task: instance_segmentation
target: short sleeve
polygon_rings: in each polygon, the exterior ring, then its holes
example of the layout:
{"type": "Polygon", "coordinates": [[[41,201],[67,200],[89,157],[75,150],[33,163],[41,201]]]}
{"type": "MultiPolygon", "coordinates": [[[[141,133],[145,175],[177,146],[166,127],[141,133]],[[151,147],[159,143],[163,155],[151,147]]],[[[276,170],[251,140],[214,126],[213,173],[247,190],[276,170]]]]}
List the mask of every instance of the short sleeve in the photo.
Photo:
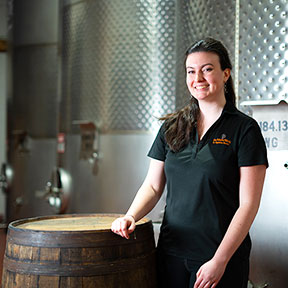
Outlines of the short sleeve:
{"type": "Polygon", "coordinates": [[[239,144],[238,157],[238,165],[239,167],[243,166],[266,165],[268,168],[267,151],[266,146],[260,129],[257,123],[253,118],[247,126],[242,135],[241,140],[239,144]]]}
{"type": "Polygon", "coordinates": [[[148,153],[148,156],[151,158],[162,161],[165,161],[166,157],[167,149],[166,150],[165,132],[164,123],[160,128],[156,137],[148,153]]]}

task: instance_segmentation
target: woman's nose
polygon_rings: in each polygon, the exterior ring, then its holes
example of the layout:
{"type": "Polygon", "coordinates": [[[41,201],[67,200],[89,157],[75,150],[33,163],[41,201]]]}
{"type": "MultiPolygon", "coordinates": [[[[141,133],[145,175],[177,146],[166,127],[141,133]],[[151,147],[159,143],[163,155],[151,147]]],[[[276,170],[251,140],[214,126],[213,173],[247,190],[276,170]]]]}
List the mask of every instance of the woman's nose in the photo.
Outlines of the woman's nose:
{"type": "Polygon", "coordinates": [[[199,81],[203,80],[203,76],[201,71],[197,72],[195,74],[195,81],[199,81]]]}

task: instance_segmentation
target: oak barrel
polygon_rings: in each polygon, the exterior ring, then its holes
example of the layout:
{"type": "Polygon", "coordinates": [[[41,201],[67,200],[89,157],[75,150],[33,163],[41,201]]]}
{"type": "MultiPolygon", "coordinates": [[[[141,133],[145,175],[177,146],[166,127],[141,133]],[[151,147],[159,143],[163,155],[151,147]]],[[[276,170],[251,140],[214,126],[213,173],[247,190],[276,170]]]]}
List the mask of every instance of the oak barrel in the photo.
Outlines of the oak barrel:
{"type": "Polygon", "coordinates": [[[10,223],[8,227],[7,240],[3,266],[2,288],[38,287],[42,288],[51,287],[55,288],[84,287],[103,287],[107,288],[118,287],[127,288],[131,287],[144,288],[156,288],[155,255],[155,245],[152,222],[145,218],[138,222],[135,230],[128,240],[121,237],[111,232],[110,227],[113,220],[120,216],[116,214],[65,214],[67,215],[47,216],[20,220],[10,223]]]}

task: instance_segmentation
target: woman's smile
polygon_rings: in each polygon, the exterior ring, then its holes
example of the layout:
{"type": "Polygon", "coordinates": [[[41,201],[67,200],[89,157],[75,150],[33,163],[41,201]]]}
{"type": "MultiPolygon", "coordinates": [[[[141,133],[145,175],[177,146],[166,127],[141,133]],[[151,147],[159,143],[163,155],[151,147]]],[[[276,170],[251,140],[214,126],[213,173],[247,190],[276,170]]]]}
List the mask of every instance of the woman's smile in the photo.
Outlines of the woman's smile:
{"type": "Polygon", "coordinates": [[[205,89],[209,87],[209,85],[203,85],[199,86],[195,86],[194,88],[198,90],[200,90],[205,89]]]}

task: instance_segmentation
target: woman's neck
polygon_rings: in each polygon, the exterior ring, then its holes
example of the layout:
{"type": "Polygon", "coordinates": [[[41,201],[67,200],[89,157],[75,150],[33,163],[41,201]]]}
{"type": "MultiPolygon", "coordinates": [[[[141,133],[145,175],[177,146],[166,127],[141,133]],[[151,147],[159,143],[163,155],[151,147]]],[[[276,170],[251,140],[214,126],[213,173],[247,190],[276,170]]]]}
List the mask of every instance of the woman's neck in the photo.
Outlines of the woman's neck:
{"type": "Polygon", "coordinates": [[[226,103],[226,99],[225,96],[222,97],[218,100],[220,101],[215,102],[199,101],[200,115],[201,118],[206,119],[213,118],[221,115],[223,109],[226,103]]]}
{"type": "Polygon", "coordinates": [[[199,138],[199,140],[201,140],[210,127],[215,123],[222,113],[224,107],[226,103],[226,99],[224,97],[224,101],[222,101],[210,103],[205,102],[199,103],[200,113],[199,118],[197,122],[197,126],[199,138]]]}

